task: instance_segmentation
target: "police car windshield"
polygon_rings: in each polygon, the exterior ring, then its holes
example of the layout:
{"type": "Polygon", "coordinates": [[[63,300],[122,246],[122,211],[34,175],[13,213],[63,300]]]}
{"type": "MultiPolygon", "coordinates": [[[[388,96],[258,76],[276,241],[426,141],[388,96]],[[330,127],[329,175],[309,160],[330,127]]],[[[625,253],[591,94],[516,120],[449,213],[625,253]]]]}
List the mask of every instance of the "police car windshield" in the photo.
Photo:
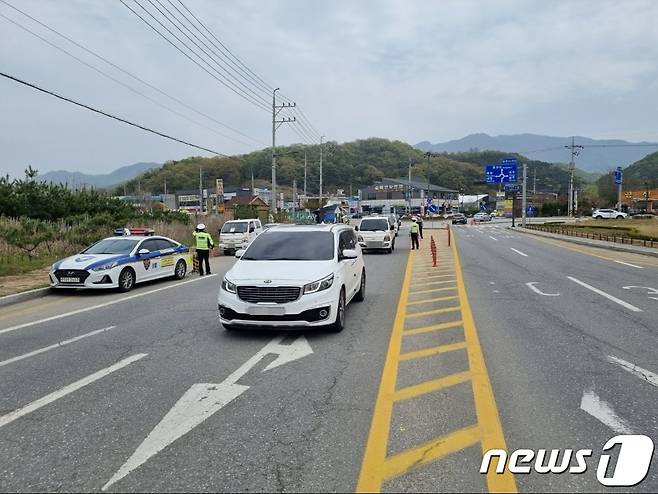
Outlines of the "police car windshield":
{"type": "Polygon", "coordinates": [[[384,219],[366,219],[361,222],[360,229],[362,231],[385,231],[389,229],[389,225],[388,220],[384,219]]]}
{"type": "Polygon", "coordinates": [[[285,260],[298,261],[331,260],[334,256],[334,233],[313,231],[309,232],[290,232],[271,230],[265,234],[257,236],[241,260],[285,260]]]}
{"type": "Polygon", "coordinates": [[[89,254],[128,254],[132,251],[139,241],[140,240],[126,239],[115,239],[111,238],[102,240],[82,251],[82,253],[89,254]]]}
{"type": "Polygon", "coordinates": [[[247,232],[248,224],[247,222],[238,222],[234,223],[225,223],[221,229],[221,233],[243,233],[247,232]]]}

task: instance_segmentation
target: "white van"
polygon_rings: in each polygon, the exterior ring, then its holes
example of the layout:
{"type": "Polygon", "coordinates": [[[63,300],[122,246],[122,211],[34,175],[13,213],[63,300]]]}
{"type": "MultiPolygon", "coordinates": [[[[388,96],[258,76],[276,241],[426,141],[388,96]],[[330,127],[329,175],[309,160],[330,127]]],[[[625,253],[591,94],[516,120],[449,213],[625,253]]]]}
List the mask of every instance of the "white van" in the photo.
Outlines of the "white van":
{"type": "Polygon", "coordinates": [[[363,218],[358,228],[358,242],[363,250],[383,250],[391,254],[395,247],[395,229],[394,225],[390,224],[388,217],[384,216],[370,216],[363,218]]]}
{"type": "Polygon", "coordinates": [[[245,249],[251,242],[258,235],[263,231],[262,225],[260,219],[242,219],[228,221],[223,225],[219,232],[219,248],[222,249],[225,255],[233,255],[236,250],[241,249],[245,249]]]}

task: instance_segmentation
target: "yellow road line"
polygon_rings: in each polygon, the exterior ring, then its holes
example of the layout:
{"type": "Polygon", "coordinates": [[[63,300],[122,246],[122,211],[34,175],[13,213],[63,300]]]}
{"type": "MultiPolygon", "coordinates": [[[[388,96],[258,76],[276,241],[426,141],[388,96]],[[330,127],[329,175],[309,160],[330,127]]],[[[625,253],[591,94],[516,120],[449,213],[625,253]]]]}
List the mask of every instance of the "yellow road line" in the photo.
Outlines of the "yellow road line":
{"type": "Polygon", "coordinates": [[[420,300],[416,301],[408,302],[407,306],[418,305],[433,302],[445,301],[457,299],[459,297],[455,295],[456,296],[450,296],[434,298],[420,300]]]}
{"type": "Polygon", "coordinates": [[[454,290],[458,289],[455,285],[454,287],[448,287],[431,289],[423,290],[410,291],[409,294],[412,295],[429,293],[436,292],[454,290]]]}
{"type": "Polygon", "coordinates": [[[384,465],[384,473],[386,478],[391,478],[403,474],[411,468],[420,465],[432,462],[438,459],[475,444],[480,440],[480,428],[477,426],[471,426],[435,439],[415,448],[403,451],[387,459],[384,465]]]}
{"type": "Polygon", "coordinates": [[[470,372],[467,371],[454,374],[441,378],[400,389],[394,394],[394,400],[398,401],[408,399],[435,391],[466,382],[470,379],[470,372]]]}
{"type": "Polygon", "coordinates": [[[408,258],[392,332],[376,401],[370,430],[357,486],[357,492],[380,492],[383,479],[383,469],[386,458],[393,404],[392,396],[395,392],[398,366],[398,358],[401,348],[402,337],[405,321],[406,307],[412,271],[412,267],[416,251],[411,251],[408,258]]]}
{"type": "MultiPolygon", "coordinates": [[[[482,436],[481,446],[483,454],[490,449],[501,449],[507,451],[503,432],[492,388],[467,295],[457,247],[457,241],[455,237],[452,244],[453,257],[455,261],[458,290],[464,325],[464,333],[467,344],[467,351],[472,379],[473,392],[478,423],[481,428],[482,436]]],[[[490,492],[517,492],[516,483],[512,474],[507,470],[502,474],[498,474],[491,468],[486,478],[488,486],[490,492]]]]}
{"type": "Polygon", "coordinates": [[[455,312],[460,310],[460,306],[459,305],[451,307],[436,309],[432,310],[406,314],[406,319],[413,318],[423,317],[425,316],[451,312],[455,312]]]}
{"type": "Polygon", "coordinates": [[[411,352],[404,353],[399,355],[399,361],[407,361],[425,357],[460,350],[465,349],[467,345],[466,342],[459,342],[457,343],[449,344],[437,346],[411,352]]]}
{"type": "Polygon", "coordinates": [[[440,330],[451,329],[457,328],[462,326],[463,321],[459,320],[457,321],[453,321],[446,323],[437,324],[428,326],[421,327],[403,331],[403,336],[409,336],[428,333],[440,330]]]}
{"type": "Polygon", "coordinates": [[[410,286],[413,288],[423,286],[433,285],[450,283],[454,283],[456,281],[453,277],[453,279],[440,281],[433,281],[427,282],[415,283],[410,286]]]}
{"type": "Polygon", "coordinates": [[[414,280],[417,281],[433,280],[434,279],[450,277],[454,277],[454,272],[446,274],[429,275],[420,277],[421,276],[414,276],[414,280]]]}

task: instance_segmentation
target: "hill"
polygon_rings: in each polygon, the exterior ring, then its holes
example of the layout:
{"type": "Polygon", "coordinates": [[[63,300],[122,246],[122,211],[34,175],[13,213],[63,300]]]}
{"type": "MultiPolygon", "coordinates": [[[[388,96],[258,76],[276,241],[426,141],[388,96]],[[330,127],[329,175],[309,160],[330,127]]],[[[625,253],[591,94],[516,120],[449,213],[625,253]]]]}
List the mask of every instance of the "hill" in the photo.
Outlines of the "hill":
{"type": "MultiPolygon", "coordinates": [[[[442,152],[454,153],[475,150],[494,150],[517,153],[547,162],[558,163],[568,162],[570,158],[569,150],[562,147],[571,143],[571,137],[555,137],[531,134],[489,136],[483,133],[469,135],[463,138],[442,143],[433,144],[427,141],[416,144],[417,148],[423,151],[442,152]],[[530,151],[537,151],[549,148],[559,148],[548,151],[530,153],[530,151]]],[[[592,148],[583,150],[577,159],[578,166],[586,171],[604,173],[612,168],[631,164],[642,158],[646,152],[646,148],[640,147],[613,147],[602,149],[592,148]]],[[[583,146],[600,145],[612,146],[617,145],[628,146],[631,142],[620,140],[598,140],[585,137],[577,136],[575,142],[583,146]]],[[[644,142],[634,144],[653,144],[644,142]]]]}
{"type": "MultiPolygon", "coordinates": [[[[647,155],[624,169],[623,178],[623,188],[627,190],[644,190],[647,184],[652,189],[658,187],[658,151],[647,155]]],[[[617,199],[617,187],[614,183],[613,172],[610,171],[598,179],[596,183],[600,195],[610,203],[615,203],[617,199]]]]}
{"type": "MultiPolygon", "coordinates": [[[[414,176],[428,177],[432,183],[453,189],[476,193],[486,192],[491,189],[484,182],[484,165],[498,161],[510,154],[497,151],[456,153],[452,154],[445,153],[432,157],[429,166],[424,153],[406,143],[377,138],[371,138],[346,143],[328,142],[325,146],[323,154],[323,174],[324,192],[329,193],[339,188],[355,193],[359,188],[369,185],[383,177],[407,177],[410,159],[414,176]]],[[[256,184],[269,186],[271,177],[271,152],[267,149],[236,157],[192,157],[178,161],[169,161],[160,168],[150,170],[125,184],[128,193],[138,190],[138,182],[143,192],[162,193],[166,182],[169,191],[199,188],[199,167],[202,167],[204,186],[212,186],[216,178],[223,178],[225,186],[250,186],[252,170],[256,184]]],[[[293,179],[297,180],[298,191],[303,190],[304,170],[304,152],[308,158],[307,181],[309,195],[318,193],[319,162],[319,146],[292,145],[278,148],[277,184],[282,188],[292,186],[293,179]]],[[[536,176],[536,189],[565,192],[568,186],[569,172],[561,166],[518,156],[521,163],[528,163],[528,186],[532,187],[536,176]]],[[[576,182],[583,183],[587,181],[577,175],[576,182]]],[[[123,186],[115,192],[123,194],[123,186]]]]}
{"type": "Polygon", "coordinates": [[[38,180],[45,182],[51,182],[55,184],[67,184],[71,188],[86,186],[93,186],[99,188],[103,188],[110,187],[134,178],[148,170],[161,166],[159,163],[145,163],[143,162],[119,168],[108,174],[102,174],[94,175],[77,172],[73,172],[62,170],[48,172],[38,176],[38,180]]]}

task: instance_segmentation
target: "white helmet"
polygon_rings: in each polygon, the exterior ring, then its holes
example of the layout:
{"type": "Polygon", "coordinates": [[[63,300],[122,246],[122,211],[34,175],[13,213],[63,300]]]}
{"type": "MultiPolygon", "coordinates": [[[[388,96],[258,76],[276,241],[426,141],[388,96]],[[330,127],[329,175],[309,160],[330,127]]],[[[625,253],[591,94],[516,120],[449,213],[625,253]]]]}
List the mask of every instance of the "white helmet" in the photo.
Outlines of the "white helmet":
{"type": "Polygon", "coordinates": [[[201,223],[197,225],[197,229],[200,230],[205,230],[206,227],[205,224],[201,223]]]}
{"type": "Polygon", "coordinates": [[[416,222],[417,221],[417,217],[414,216],[411,218],[413,222],[416,222]]]}

